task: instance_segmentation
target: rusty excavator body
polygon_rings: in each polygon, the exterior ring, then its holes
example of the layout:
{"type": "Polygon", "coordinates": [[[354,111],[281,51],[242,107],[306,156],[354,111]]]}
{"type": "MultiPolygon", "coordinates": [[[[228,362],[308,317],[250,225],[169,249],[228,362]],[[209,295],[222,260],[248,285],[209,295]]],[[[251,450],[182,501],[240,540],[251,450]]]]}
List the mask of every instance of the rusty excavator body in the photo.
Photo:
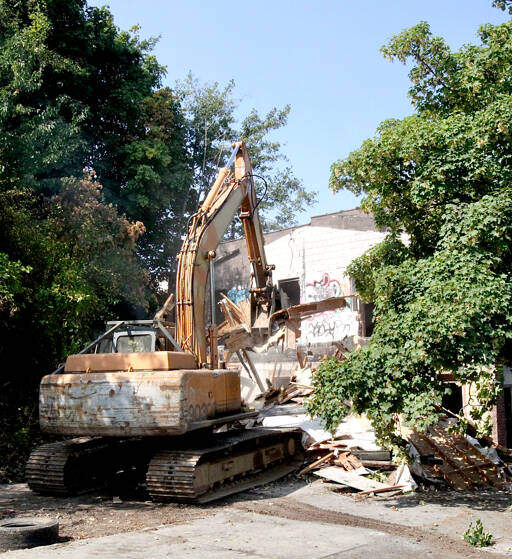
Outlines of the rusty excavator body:
{"type": "Polygon", "coordinates": [[[219,427],[253,417],[255,412],[242,412],[239,369],[219,367],[217,328],[212,317],[207,329],[206,299],[209,285],[211,317],[215,316],[214,267],[215,250],[237,211],[242,221],[252,270],[250,296],[252,325],[260,329],[273,310],[271,267],[267,264],[251,165],[245,143],[236,142],[227,167],[221,168],[215,182],[198,211],[190,218],[188,231],[179,255],[176,288],[176,325],[163,319],[171,297],[152,321],[110,321],[108,330],[79,354],[69,356],[63,366],[42,379],[40,389],[40,424],[43,432],[76,438],[42,445],[32,452],[25,469],[29,488],[41,494],[75,494],[99,487],[118,474],[143,476],[151,499],[163,501],[205,502],[276,479],[294,470],[302,463],[303,453],[298,433],[257,429],[234,429],[218,432],[219,427]]]}

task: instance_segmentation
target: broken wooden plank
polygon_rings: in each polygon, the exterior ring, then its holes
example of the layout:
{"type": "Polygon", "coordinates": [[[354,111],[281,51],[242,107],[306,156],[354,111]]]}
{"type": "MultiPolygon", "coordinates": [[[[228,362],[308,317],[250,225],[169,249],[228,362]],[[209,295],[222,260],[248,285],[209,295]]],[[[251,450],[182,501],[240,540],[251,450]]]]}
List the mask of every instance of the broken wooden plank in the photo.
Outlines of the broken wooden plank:
{"type": "Polygon", "coordinates": [[[254,341],[251,335],[241,328],[238,328],[233,331],[227,335],[223,335],[223,341],[226,349],[232,353],[235,353],[240,350],[252,347],[254,341]]]}
{"type": "Polygon", "coordinates": [[[355,449],[351,449],[351,453],[356,456],[361,460],[387,460],[387,461],[391,460],[391,451],[387,450],[375,450],[371,451],[358,449],[353,448],[355,449]]]}
{"type": "Polygon", "coordinates": [[[168,297],[164,304],[161,308],[155,315],[153,319],[155,321],[162,319],[164,315],[168,315],[173,309],[175,306],[174,300],[175,296],[172,292],[168,297]]]}
{"type": "Polygon", "coordinates": [[[444,463],[444,456],[442,456],[433,442],[424,434],[413,431],[408,436],[408,440],[412,443],[419,453],[421,455],[427,455],[436,454],[442,458],[443,462],[432,466],[434,472],[439,473],[441,477],[456,489],[459,490],[464,490],[470,487],[471,484],[462,476],[455,471],[451,465],[444,463]]]}
{"type": "Polygon", "coordinates": [[[238,357],[242,364],[245,361],[258,387],[261,392],[265,392],[265,387],[260,377],[258,372],[251,359],[245,350],[246,349],[240,349],[237,353],[238,357]]]}
{"type": "Polygon", "coordinates": [[[347,349],[345,345],[338,341],[333,341],[333,345],[335,346],[336,350],[334,355],[337,359],[342,360],[346,359],[346,354],[350,353],[350,350],[347,349]]]}
{"type": "Polygon", "coordinates": [[[294,383],[290,383],[284,390],[279,400],[279,404],[283,404],[294,398],[306,397],[312,394],[316,390],[312,387],[311,387],[294,383]]]}
{"type": "Polygon", "coordinates": [[[300,347],[298,345],[296,349],[297,359],[301,369],[305,369],[306,368],[308,359],[307,360],[307,355],[304,356],[300,347]]]}
{"type": "Polygon", "coordinates": [[[313,451],[324,450],[342,449],[346,449],[347,447],[346,443],[344,443],[340,441],[336,441],[335,443],[317,443],[309,447],[307,450],[313,452],[313,451]]]}
{"type": "Polygon", "coordinates": [[[502,484],[498,469],[482,452],[463,437],[455,433],[449,433],[444,429],[439,426],[435,426],[430,429],[432,437],[438,447],[448,454],[452,451],[451,457],[458,457],[460,460],[458,469],[462,475],[468,474],[472,482],[476,484],[491,485],[499,488],[502,484]]]}
{"type": "MultiPolygon", "coordinates": [[[[238,323],[244,325],[247,329],[249,326],[246,322],[246,318],[242,310],[230,299],[226,295],[221,293],[222,300],[219,303],[225,314],[225,315],[229,315],[231,319],[238,323]]],[[[228,318],[228,316],[225,317],[228,318]]]]}
{"type": "Polygon", "coordinates": [[[397,468],[397,464],[391,461],[385,460],[361,460],[361,462],[364,467],[389,471],[393,470],[397,468]]]}
{"type": "Polygon", "coordinates": [[[348,452],[341,453],[334,459],[333,464],[341,467],[347,471],[355,470],[363,466],[359,459],[348,452]]]}
{"type": "Polygon", "coordinates": [[[372,490],[363,491],[357,494],[359,496],[366,495],[383,493],[402,489],[408,486],[406,485],[392,485],[394,486],[390,486],[378,489],[372,490]]]}
{"type": "Polygon", "coordinates": [[[478,430],[475,423],[469,419],[453,412],[446,408],[440,407],[441,410],[448,415],[457,419],[460,421],[464,420],[468,424],[468,428],[467,433],[475,438],[480,439],[484,441],[490,446],[494,447],[502,454],[512,459],[512,449],[504,447],[494,441],[491,437],[487,436],[477,436],[477,432],[478,430]]]}
{"type": "Polygon", "coordinates": [[[344,297],[334,297],[323,300],[293,306],[286,309],[289,318],[294,319],[298,318],[303,319],[318,313],[321,313],[338,309],[346,306],[346,301],[344,297]]]}
{"type": "Polygon", "coordinates": [[[432,427],[429,433],[419,433],[414,431],[406,436],[422,456],[437,455],[443,460],[433,466],[433,470],[438,473],[451,485],[458,490],[470,489],[476,486],[492,485],[499,488],[503,485],[498,468],[463,437],[455,433],[449,433],[439,426],[432,427]]]}
{"type": "Polygon", "coordinates": [[[270,347],[274,345],[278,346],[279,342],[284,344],[285,336],[285,327],[283,327],[277,331],[271,336],[270,336],[265,344],[259,346],[253,345],[253,350],[258,353],[263,353],[267,352],[270,347]]]}
{"type": "Polygon", "coordinates": [[[330,452],[330,453],[314,462],[300,471],[298,475],[301,476],[317,467],[333,458],[335,454],[333,453],[335,452],[330,452]]]}
{"type": "Polygon", "coordinates": [[[315,314],[346,307],[346,299],[343,297],[333,297],[324,300],[306,303],[297,305],[280,310],[274,313],[270,317],[270,322],[274,321],[303,320],[315,314]]]}

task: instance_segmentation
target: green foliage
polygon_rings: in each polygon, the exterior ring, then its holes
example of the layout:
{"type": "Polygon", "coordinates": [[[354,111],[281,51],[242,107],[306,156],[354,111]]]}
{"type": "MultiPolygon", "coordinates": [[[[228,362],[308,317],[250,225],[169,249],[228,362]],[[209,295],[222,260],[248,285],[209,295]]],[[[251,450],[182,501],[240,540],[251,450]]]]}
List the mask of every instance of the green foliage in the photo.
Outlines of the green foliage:
{"type": "Polygon", "coordinates": [[[133,217],[149,204],[140,194],[143,189],[154,205],[143,213],[149,227],[157,228],[171,197],[157,180],[168,180],[179,155],[180,138],[175,132],[173,116],[179,113],[176,101],[166,92],[156,92],[163,71],[150,54],[152,43],[139,40],[135,33],[119,33],[107,9],[88,8],[84,0],[0,0],[0,359],[12,365],[3,371],[0,404],[0,467],[8,478],[20,472],[10,461],[29,452],[31,444],[37,437],[37,388],[41,376],[51,371],[67,354],[83,347],[122,304],[145,306],[148,279],[139,259],[137,242],[146,227],[133,217]],[[101,176],[106,188],[101,187],[92,168],[101,176]],[[157,171],[151,176],[147,170],[152,163],[157,171]],[[164,191],[159,198],[153,193],[164,191]]]}
{"type": "Polygon", "coordinates": [[[471,522],[468,528],[464,533],[462,538],[471,545],[477,547],[487,547],[493,545],[493,537],[491,533],[484,532],[483,526],[481,520],[477,519],[474,526],[471,522]]]}
{"type": "Polygon", "coordinates": [[[425,22],[394,37],[383,50],[385,56],[405,62],[412,59],[410,96],[417,111],[411,117],[383,122],[374,138],[365,141],[360,149],[332,165],[331,186],[334,190],[345,188],[363,196],[362,207],[374,214],[377,225],[389,231],[384,241],[351,264],[349,270],[364,301],[375,301],[375,329],[369,345],[353,353],[341,363],[324,362],[313,381],[317,389],[309,409],[322,417],[332,431],[351,401],[357,413],[366,413],[372,421],[381,440],[391,446],[395,445],[394,430],[399,417],[420,429],[437,421],[437,409],[449,387],[440,380],[441,373],[451,373],[460,383],[475,383],[479,403],[470,410],[482,433],[491,427],[486,413],[494,403],[500,390],[499,368],[512,358],[512,278],[509,264],[512,260],[512,137],[512,92],[508,81],[512,67],[512,21],[498,26],[485,25],[480,29],[481,46],[466,45],[459,52],[451,52],[443,40],[432,36],[425,22]]]}
{"type": "Polygon", "coordinates": [[[145,100],[143,105],[146,131],[145,136],[131,142],[125,149],[125,175],[127,179],[122,191],[122,198],[119,204],[129,217],[143,222],[147,232],[138,241],[138,252],[149,271],[154,285],[161,280],[167,280],[174,269],[182,233],[182,202],[188,195],[191,185],[191,174],[185,150],[185,121],[175,94],[168,87],[157,91],[145,100]]]}
{"type": "Polygon", "coordinates": [[[344,392],[345,381],[350,380],[343,377],[343,362],[334,357],[330,357],[321,363],[316,372],[313,379],[316,390],[313,398],[309,400],[308,406],[308,410],[312,415],[316,415],[324,419],[326,429],[334,434],[339,424],[347,414],[350,408],[350,402],[342,399],[344,392]]]}
{"type": "Polygon", "coordinates": [[[398,265],[406,259],[407,255],[407,248],[400,239],[396,235],[392,234],[386,237],[382,242],[369,250],[359,258],[355,259],[347,268],[347,274],[355,280],[355,285],[357,292],[362,300],[368,303],[374,301],[376,296],[375,288],[375,284],[378,279],[376,272],[380,267],[394,265],[398,265]]]}
{"type": "Polygon", "coordinates": [[[5,253],[0,253],[0,311],[12,316],[17,310],[15,302],[15,298],[23,293],[22,275],[31,271],[30,266],[24,266],[19,262],[11,262],[5,253]]]}
{"type": "Polygon", "coordinates": [[[371,471],[366,477],[375,481],[382,483],[386,483],[389,475],[389,473],[379,470],[375,470],[377,471],[371,471]]]}
{"type": "Polygon", "coordinates": [[[49,197],[61,190],[63,177],[71,176],[80,177],[83,169],[94,169],[103,186],[103,197],[131,220],[143,221],[147,233],[138,244],[139,255],[150,269],[154,280],[159,280],[171,257],[166,250],[165,239],[177,235],[172,224],[176,214],[169,210],[184,194],[191,181],[185,162],[183,120],[177,100],[169,89],[158,90],[164,70],[150,53],[155,40],[140,40],[135,27],[131,32],[120,32],[114,24],[112,16],[106,8],[87,7],[85,0],[58,0],[9,2],[2,0],[0,5],[0,133],[2,174],[0,184],[26,186],[49,197]]]}
{"type": "Polygon", "coordinates": [[[508,11],[509,14],[512,14],[512,0],[493,0],[492,5],[504,11],[508,11]]]}

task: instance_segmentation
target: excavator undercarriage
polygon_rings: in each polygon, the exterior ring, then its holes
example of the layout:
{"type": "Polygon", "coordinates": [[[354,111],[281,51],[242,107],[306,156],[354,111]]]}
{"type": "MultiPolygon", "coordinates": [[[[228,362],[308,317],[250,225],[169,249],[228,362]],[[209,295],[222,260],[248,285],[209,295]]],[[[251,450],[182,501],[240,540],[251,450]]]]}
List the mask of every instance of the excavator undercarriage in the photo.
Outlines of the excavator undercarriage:
{"type": "Polygon", "coordinates": [[[204,433],[199,436],[158,439],[135,439],[79,438],[42,445],[32,453],[26,467],[26,476],[29,487],[36,493],[61,496],[78,495],[109,486],[126,490],[140,483],[145,484],[147,492],[152,499],[158,501],[175,501],[193,503],[204,503],[278,479],[298,468],[304,459],[299,432],[274,432],[262,429],[236,429],[225,433],[204,433]]]}

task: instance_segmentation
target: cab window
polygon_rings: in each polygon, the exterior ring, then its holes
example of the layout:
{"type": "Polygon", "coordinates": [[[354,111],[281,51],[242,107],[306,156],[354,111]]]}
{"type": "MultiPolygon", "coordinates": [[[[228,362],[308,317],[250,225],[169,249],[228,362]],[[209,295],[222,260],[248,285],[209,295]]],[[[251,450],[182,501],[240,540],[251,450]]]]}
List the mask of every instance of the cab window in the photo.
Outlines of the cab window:
{"type": "Polygon", "coordinates": [[[118,353],[148,352],[152,351],[152,336],[148,334],[141,334],[143,335],[119,336],[116,341],[116,348],[118,353]]]}

